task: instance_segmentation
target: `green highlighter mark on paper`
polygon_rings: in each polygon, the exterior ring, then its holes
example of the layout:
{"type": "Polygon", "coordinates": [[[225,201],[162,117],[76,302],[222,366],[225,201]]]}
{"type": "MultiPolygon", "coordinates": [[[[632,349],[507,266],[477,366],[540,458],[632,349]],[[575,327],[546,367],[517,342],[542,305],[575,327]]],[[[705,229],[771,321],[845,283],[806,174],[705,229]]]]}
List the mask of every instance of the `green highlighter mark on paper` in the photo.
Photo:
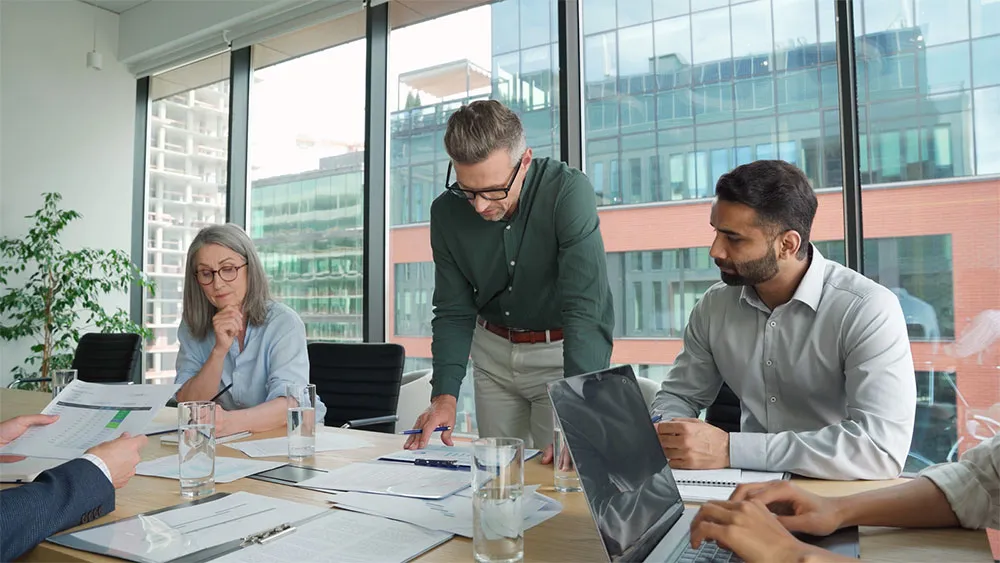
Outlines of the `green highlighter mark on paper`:
{"type": "Polygon", "coordinates": [[[127,416],[130,411],[122,410],[117,412],[117,413],[112,419],[106,426],[106,428],[113,429],[118,428],[121,423],[127,416]]]}

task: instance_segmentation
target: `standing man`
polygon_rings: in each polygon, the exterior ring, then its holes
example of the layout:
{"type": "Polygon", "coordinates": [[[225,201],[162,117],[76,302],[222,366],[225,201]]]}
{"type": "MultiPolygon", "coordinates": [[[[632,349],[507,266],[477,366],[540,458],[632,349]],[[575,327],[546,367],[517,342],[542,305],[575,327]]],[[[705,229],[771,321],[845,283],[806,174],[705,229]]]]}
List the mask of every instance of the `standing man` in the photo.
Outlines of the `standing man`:
{"type": "Polygon", "coordinates": [[[485,437],[518,437],[537,448],[550,445],[553,437],[553,415],[546,384],[559,378],[607,368],[611,357],[614,314],[594,190],[587,176],[561,162],[546,158],[534,160],[518,116],[497,101],[487,100],[465,105],[449,118],[444,144],[451,159],[446,179],[447,190],[432,203],[430,234],[435,266],[432,402],[414,425],[423,432],[409,437],[407,449],[425,447],[438,426],[448,426],[441,439],[451,446],[451,427],[455,425],[457,399],[471,349],[479,434],[485,437]]]}

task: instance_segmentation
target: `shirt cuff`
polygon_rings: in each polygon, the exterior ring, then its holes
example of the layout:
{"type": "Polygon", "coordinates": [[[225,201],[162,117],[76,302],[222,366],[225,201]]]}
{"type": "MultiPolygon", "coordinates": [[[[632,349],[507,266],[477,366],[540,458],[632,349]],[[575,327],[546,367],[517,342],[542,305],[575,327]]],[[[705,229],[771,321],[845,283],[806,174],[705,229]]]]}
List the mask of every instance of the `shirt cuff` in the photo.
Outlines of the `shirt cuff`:
{"type": "Polygon", "coordinates": [[[764,471],[768,470],[767,463],[767,434],[761,433],[739,432],[729,433],[730,467],[736,468],[764,471]]]}
{"type": "Polygon", "coordinates": [[[924,470],[919,475],[928,479],[942,491],[963,528],[978,529],[985,528],[989,520],[990,502],[990,493],[981,484],[972,470],[961,461],[957,463],[938,464],[924,470]]]}
{"type": "Polygon", "coordinates": [[[109,469],[103,460],[97,456],[89,453],[85,453],[80,458],[85,459],[91,462],[100,469],[105,476],[109,482],[113,484],[113,480],[109,469]]]}

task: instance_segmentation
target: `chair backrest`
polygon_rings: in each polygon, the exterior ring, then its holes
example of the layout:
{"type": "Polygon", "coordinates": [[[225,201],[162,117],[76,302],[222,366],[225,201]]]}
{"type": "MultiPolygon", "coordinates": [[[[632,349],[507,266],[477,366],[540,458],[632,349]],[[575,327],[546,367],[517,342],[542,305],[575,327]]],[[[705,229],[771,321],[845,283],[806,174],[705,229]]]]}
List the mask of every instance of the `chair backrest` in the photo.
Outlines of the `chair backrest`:
{"type": "MultiPolygon", "coordinates": [[[[396,414],[405,355],[405,349],[398,344],[384,343],[309,343],[307,347],[310,365],[310,382],[316,385],[317,393],[328,409],[324,422],[328,426],[340,426],[347,421],[396,414]]],[[[370,431],[389,433],[394,431],[395,423],[387,423],[363,428],[370,431]]]]}
{"type": "Polygon", "coordinates": [[[636,380],[639,386],[647,407],[647,409],[651,408],[655,396],[661,387],[659,383],[645,377],[636,377],[636,380]]]}
{"type": "Polygon", "coordinates": [[[432,371],[431,369],[425,369],[404,374],[399,397],[397,410],[398,420],[395,427],[396,432],[412,428],[420,414],[426,410],[430,403],[432,371]]]}
{"type": "Polygon", "coordinates": [[[76,349],[71,367],[77,371],[77,378],[82,381],[98,383],[119,383],[131,381],[133,375],[138,368],[141,354],[141,336],[133,333],[86,333],[81,337],[76,349]]]}
{"type": "Polygon", "coordinates": [[[730,388],[724,382],[713,404],[708,407],[705,420],[709,423],[727,432],[739,432],[741,428],[741,405],[740,400],[730,388]]]}

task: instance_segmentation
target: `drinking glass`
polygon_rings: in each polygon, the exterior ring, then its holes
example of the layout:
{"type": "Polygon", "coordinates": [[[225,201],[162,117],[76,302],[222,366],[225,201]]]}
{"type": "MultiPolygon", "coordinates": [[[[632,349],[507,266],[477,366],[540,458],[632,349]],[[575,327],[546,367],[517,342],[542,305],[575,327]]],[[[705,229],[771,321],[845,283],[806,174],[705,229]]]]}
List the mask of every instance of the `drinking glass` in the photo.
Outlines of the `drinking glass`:
{"type": "Polygon", "coordinates": [[[553,465],[554,469],[554,487],[556,491],[564,493],[573,492],[578,492],[582,490],[581,483],[567,445],[557,416],[554,415],[553,465]]]}
{"type": "Polygon", "coordinates": [[[524,547],[523,538],[524,440],[513,438],[484,438],[473,442],[473,522],[474,526],[473,549],[475,560],[480,563],[511,563],[523,561],[524,547]]]}
{"type": "Polygon", "coordinates": [[[315,428],[316,388],[315,384],[305,384],[289,383],[286,387],[286,396],[289,401],[287,416],[288,457],[297,460],[313,456],[315,452],[315,428]]]}
{"type": "Polygon", "coordinates": [[[214,471],[215,467],[215,403],[208,401],[193,401],[178,403],[178,429],[179,434],[178,445],[180,492],[181,496],[187,498],[197,498],[215,493],[214,471]]]}
{"type": "Polygon", "coordinates": [[[77,378],[77,370],[73,369],[67,369],[65,370],[53,370],[50,385],[53,399],[74,380],[77,378]]]}

